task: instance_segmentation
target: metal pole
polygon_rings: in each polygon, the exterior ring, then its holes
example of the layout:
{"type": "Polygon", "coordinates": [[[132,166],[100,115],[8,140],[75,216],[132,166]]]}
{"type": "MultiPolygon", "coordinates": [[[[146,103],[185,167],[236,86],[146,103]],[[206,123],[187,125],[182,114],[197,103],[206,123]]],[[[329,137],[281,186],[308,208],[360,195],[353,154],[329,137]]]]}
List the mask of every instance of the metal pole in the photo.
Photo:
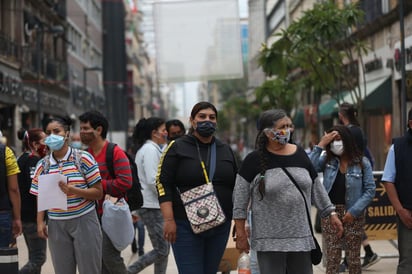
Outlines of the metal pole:
{"type": "Polygon", "coordinates": [[[37,63],[37,105],[38,123],[37,123],[40,128],[42,128],[42,111],[41,102],[42,98],[41,93],[41,41],[43,36],[43,32],[41,29],[37,29],[36,35],[37,37],[36,45],[37,63]]]}
{"type": "Polygon", "coordinates": [[[404,135],[406,128],[407,121],[406,118],[406,80],[405,57],[405,41],[404,18],[404,7],[403,0],[399,0],[399,4],[400,24],[400,31],[401,53],[400,63],[401,67],[401,92],[400,96],[401,104],[401,118],[401,125],[400,129],[401,135],[404,135]]]}

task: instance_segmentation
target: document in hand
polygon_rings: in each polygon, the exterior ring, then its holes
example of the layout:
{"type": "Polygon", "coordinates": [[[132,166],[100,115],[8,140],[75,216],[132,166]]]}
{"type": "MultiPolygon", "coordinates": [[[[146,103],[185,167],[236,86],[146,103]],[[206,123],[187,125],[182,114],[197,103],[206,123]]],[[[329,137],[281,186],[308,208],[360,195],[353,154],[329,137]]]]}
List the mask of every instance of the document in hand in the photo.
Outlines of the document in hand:
{"type": "Polygon", "coordinates": [[[60,189],[59,184],[60,181],[67,183],[67,179],[64,175],[60,174],[48,174],[39,176],[38,193],[38,211],[41,211],[53,208],[57,208],[67,210],[67,195],[60,189]]]}

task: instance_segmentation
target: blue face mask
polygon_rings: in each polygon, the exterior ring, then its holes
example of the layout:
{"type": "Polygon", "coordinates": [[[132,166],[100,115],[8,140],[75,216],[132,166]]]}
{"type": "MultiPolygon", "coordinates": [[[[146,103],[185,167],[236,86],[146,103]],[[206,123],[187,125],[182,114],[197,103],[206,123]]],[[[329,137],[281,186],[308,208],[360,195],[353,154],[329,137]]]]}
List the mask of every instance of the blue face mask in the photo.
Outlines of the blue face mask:
{"type": "Polygon", "coordinates": [[[59,150],[63,147],[65,141],[65,137],[59,135],[51,134],[45,138],[44,142],[49,148],[49,149],[54,151],[59,150]]]}
{"type": "Polygon", "coordinates": [[[82,145],[83,144],[79,141],[75,141],[71,142],[71,147],[78,149],[81,149],[82,145]]]}

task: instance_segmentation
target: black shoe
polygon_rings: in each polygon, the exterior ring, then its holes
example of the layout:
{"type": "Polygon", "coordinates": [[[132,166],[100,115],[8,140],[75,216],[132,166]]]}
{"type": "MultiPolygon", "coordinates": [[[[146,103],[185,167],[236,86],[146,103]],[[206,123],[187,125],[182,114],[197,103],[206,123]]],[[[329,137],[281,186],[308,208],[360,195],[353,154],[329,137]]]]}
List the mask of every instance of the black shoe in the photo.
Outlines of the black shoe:
{"type": "Polygon", "coordinates": [[[139,256],[145,255],[144,254],[144,250],[139,250],[139,254],[138,252],[139,256]]]}
{"type": "Polygon", "coordinates": [[[132,253],[136,253],[137,251],[137,247],[136,240],[134,239],[131,245],[131,247],[132,253]]]}
{"type": "Polygon", "coordinates": [[[375,253],[374,252],[372,256],[365,256],[364,259],[362,266],[362,269],[366,269],[368,268],[379,261],[381,258],[375,253]]]}

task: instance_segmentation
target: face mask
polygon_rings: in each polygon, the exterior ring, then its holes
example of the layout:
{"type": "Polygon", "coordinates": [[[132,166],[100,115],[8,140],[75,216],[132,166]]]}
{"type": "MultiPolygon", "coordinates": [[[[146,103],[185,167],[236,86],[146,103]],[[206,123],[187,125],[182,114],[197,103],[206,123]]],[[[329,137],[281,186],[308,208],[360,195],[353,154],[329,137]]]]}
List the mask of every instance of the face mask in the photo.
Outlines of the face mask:
{"type": "Polygon", "coordinates": [[[332,153],[338,156],[341,156],[343,153],[344,149],[342,140],[334,140],[330,145],[330,149],[332,153]]]}
{"type": "Polygon", "coordinates": [[[214,123],[210,121],[203,121],[201,122],[197,122],[197,125],[196,130],[199,134],[200,136],[204,137],[208,137],[212,136],[216,129],[216,123],[214,123]]]}
{"type": "Polygon", "coordinates": [[[285,129],[279,130],[276,131],[272,129],[270,130],[274,135],[274,137],[272,137],[272,140],[277,142],[283,145],[287,144],[289,141],[291,136],[291,132],[289,128],[285,129]]]}
{"type": "Polygon", "coordinates": [[[45,139],[44,143],[52,150],[60,150],[63,146],[65,141],[65,137],[58,135],[52,134],[48,136],[45,139]]]}
{"type": "Polygon", "coordinates": [[[37,152],[42,159],[47,154],[48,150],[47,146],[44,144],[40,144],[38,148],[37,147],[37,152]]]}
{"type": "Polygon", "coordinates": [[[71,141],[71,145],[73,148],[80,149],[81,149],[82,145],[83,144],[79,141],[73,141],[72,143],[71,141]]]}
{"type": "Polygon", "coordinates": [[[81,143],[82,143],[88,146],[89,145],[94,141],[96,137],[95,136],[94,130],[93,132],[80,133],[81,143]]]}

